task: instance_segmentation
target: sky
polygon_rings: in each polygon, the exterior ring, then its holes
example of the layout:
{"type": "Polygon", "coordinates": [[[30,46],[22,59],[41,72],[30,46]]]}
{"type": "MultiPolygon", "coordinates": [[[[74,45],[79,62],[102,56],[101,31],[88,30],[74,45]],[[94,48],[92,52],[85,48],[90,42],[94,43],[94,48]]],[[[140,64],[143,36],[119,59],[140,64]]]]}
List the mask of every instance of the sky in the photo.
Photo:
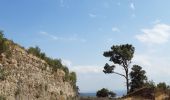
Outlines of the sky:
{"type": "MultiPolygon", "coordinates": [[[[126,88],[124,79],[116,74],[104,74],[102,71],[105,63],[111,63],[108,58],[103,57],[103,52],[110,50],[111,45],[132,44],[135,48],[135,53],[130,66],[137,64],[143,67],[149,80],[153,80],[155,83],[162,82],[170,83],[169,77],[170,63],[169,65],[170,57],[170,47],[167,45],[170,45],[170,14],[168,11],[170,8],[170,0],[0,0],[0,30],[3,30],[6,37],[27,48],[31,46],[39,46],[43,52],[44,52],[50,57],[62,59],[62,63],[68,66],[71,71],[75,71],[77,74],[77,84],[80,88],[80,92],[94,92],[102,88],[107,88],[111,90],[125,90],[126,88]]],[[[123,72],[121,67],[117,66],[115,70],[118,72],[123,72]]]]}

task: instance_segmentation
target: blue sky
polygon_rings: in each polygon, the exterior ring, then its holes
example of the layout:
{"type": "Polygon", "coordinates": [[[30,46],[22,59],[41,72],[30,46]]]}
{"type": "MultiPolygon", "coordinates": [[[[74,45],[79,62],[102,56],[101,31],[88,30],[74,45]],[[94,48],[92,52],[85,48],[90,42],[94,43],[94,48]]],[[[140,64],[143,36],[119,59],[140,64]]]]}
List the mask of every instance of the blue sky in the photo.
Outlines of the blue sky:
{"type": "MultiPolygon", "coordinates": [[[[63,60],[63,64],[67,65],[72,71],[76,71],[78,76],[77,84],[80,88],[80,92],[92,92],[104,87],[113,90],[125,90],[125,80],[119,76],[113,74],[111,75],[105,75],[102,71],[103,66],[109,60],[103,57],[103,52],[109,50],[112,45],[115,45],[127,43],[132,44],[136,49],[132,64],[139,64],[146,70],[149,80],[154,80],[156,83],[164,81],[170,84],[170,80],[167,79],[170,77],[169,69],[170,71],[170,66],[168,62],[170,61],[169,47],[170,41],[170,14],[168,12],[170,1],[168,0],[97,0],[12,0],[0,0],[0,29],[4,31],[6,37],[13,40],[18,43],[27,48],[31,46],[38,45],[42,50],[44,52],[51,57],[56,58],[60,58],[63,60]]],[[[115,70],[122,72],[120,67],[115,70]]]]}

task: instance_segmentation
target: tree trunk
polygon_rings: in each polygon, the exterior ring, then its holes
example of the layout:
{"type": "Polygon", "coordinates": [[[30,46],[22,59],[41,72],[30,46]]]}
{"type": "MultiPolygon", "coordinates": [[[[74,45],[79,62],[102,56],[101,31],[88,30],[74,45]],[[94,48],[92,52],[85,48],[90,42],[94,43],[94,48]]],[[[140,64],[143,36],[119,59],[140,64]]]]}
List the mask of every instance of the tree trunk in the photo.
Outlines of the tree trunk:
{"type": "Polygon", "coordinates": [[[128,70],[126,70],[126,81],[127,91],[127,95],[129,92],[129,81],[128,74],[128,70]]]}

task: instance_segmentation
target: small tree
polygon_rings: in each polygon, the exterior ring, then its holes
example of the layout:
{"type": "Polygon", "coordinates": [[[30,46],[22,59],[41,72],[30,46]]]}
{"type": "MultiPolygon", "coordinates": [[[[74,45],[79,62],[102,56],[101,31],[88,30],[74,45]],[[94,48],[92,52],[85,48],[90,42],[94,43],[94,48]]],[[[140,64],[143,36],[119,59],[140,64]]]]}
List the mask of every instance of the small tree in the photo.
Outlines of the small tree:
{"type": "Polygon", "coordinates": [[[165,82],[162,82],[158,83],[156,88],[160,90],[164,90],[163,91],[170,89],[170,85],[169,87],[165,82]]]}
{"type": "Polygon", "coordinates": [[[123,69],[125,72],[125,74],[119,73],[114,71],[115,65],[110,65],[107,63],[105,64],[103,72],[106,73],[114,73],[124,77],[126,79],[127,93],[129,92],[129,75],[128,77],[129,73],[129,66],[131,62],[131,60],[133,57],[134,52],[135,48],[132,45],[126,44],[122,45],[114,45],[112,46],[110,51],[103,52],[105,53],[103,54],[105,57],[109,57],[111,62],[114,62],[112,63],[117,64],[123,67],[123,69]]]}
{"type": "Polygon", "coordinates": [[[148,80],[145,84],[146,87],[153,88],[154,89],[156,87],[154,82],[151,80],[149,82],[148,80]]]}
{"type": "Polygon", "coordinates": [[[97,91],[96,96],[99,97],[108,97],[109,90],[104,88],[102,89],[97,91]]]}
{"type": "Polygon", "coordinates": [[[147,80],[147,76],[144,74],[146,73],[143,69],[142,71],[142,67],[137,65],[133,65],[132,70],[130,73],[131,82],[130,83],[130,92],[132,92],[136,89],[140,88],[144,86],[147,80]]]}
{"type": "Polygon", "coordinates": [[[97,91],[96,96],[99,97],[115,97],[117,95],[113,92],[108,90],[109,89],[103,88],[102,89],[97,91]]]}

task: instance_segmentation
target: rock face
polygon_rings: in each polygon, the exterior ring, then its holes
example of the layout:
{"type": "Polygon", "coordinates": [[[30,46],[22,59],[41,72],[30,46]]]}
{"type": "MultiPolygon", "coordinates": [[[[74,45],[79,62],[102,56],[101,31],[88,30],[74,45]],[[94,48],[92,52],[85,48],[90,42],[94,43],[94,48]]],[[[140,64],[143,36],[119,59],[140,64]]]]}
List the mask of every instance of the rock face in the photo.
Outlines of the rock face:
{"type": "Polygon", "coordinates": [[[0,68],[1,72],[0,77],[0,95],[5,97],[8,100],[74,100],[75,94],[75,92],[72,85],[68,82],[64,81],[65,72],[62,70],[57,69],[57,72],[52,72],[52,70],[46,62],[32,55],[27,53],[25,50],[20,47],[16,45],[10,47],[10,53],[6,55],[1,53],[0,58],[0,68]],[[2,77],[3,74],[4,80],[2,77]]]}

